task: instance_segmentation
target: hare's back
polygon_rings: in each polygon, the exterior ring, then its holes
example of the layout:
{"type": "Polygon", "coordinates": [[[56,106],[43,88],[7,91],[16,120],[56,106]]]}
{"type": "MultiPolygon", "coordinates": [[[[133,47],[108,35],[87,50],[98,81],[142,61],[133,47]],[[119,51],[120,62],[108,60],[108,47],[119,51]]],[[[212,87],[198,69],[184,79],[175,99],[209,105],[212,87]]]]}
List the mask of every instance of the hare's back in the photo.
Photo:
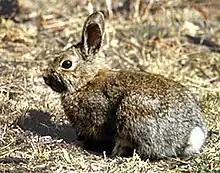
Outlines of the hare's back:
{"type": "Polygon", "coordinates": [[[184,99],[190,98],[194,100],[194,96],[193,95],[186,87],[175,81],[164,77],[160,75],[151,73],[143,72],[120,71],[114,73],[110,72],[111,73],[106,73],[105,78],[109,90],[111,90],[111,88],[117,88],[119,92],[124,92],[124,94],[131,92],[133,93],[136,92],[137,94],[144,95],[148,95],[161,100],[166,99],[170,98],[168,97],[176,98],[180,101],[179,99],[185,98],[184,99]]]}
{"type": "Polygon", "coordinates": [[[198,116],[198,114],[201,114],[200,109],[194,96],[188,89],[179,83],[172,80],[156,74],[141,72],[137,72],[122,71],[115,73],[109,73],[106,78],[106,85],[107,85],[105,93],[107,93],[109,97],[113,97],[116,99],[121,99],[122,101],[123,107],[129,107],[126,109],[131,109],[133,113],[139,115],[140,111],[144,116],[148,115],[149,116],[187,116],[185,117],[194,116],[198,116]]]}

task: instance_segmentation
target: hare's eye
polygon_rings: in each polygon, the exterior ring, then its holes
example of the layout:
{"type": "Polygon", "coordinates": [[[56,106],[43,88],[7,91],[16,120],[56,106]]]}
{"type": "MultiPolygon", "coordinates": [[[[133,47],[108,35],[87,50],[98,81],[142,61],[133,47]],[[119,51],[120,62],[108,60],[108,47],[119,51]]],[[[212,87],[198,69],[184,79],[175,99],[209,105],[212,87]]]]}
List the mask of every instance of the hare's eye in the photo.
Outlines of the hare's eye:
{"type": "Polygon", "coordinates": [[[73,55],[68,55],[62,59],[60,63],[60,66],[62,70],[67,71],[71,71],[75,69],[79,62],[77,57],[73,55]]]}
{"type": "Polygon", "coordinates": [[[63,61],[61,65],[63,67],[61,68],[68,69],[72,67],[72,61],[70,60],[67,60],[63,61]]]}

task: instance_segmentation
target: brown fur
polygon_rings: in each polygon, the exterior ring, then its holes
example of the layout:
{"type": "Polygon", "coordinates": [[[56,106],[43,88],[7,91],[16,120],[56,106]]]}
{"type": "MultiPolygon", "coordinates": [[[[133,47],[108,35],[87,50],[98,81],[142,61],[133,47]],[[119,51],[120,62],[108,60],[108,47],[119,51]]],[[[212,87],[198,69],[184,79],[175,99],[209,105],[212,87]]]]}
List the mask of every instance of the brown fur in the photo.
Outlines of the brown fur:
{"type": "MultiPolygon", "coordinates": [[[[206,138],[207,131],[205,123],[202,117],[201,111],[193,95],[187,88],[177,82],[152,73],[125,71],[114,71],[105,69],[103,59],[95,53],[99,50],[104,29],[104,19],[99,11],[89,16],[84,25],[81,42],[76,47],[58,55],[47,72],[44,77],[46,83],[54,90],[61,93],[62,104],[65,112],[72,124],[83,137],[88,141],[103,141],[115,147],[112,151],[112,156],[118,155],[122,156],[135,149],[138,154],[143,158],[161,158],[169,156],[187,155],[184,150],[188,147],[190,133],[195,127],[199,127],[206,138]],[[67,63],[71,63],[70,68],[67,63]]],[[[193,154],[198,151],[192,151],[193,154]]]]}

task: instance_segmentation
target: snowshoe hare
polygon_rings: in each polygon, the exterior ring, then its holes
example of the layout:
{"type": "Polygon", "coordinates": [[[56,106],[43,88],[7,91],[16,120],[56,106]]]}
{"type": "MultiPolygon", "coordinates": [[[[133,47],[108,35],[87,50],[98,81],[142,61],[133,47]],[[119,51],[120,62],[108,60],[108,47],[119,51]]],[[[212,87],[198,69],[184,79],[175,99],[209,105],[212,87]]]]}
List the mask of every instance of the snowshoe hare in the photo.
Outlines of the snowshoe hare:
{"type": "MultiPolygon", "coordinates": [[[[44,82],[55,91],[61,93],[62,105],[71,123],[84,138],[85,140],[104,141],[109,144],[113,144],[111,156],[124,156],[128,152],[135,150],[143,159],[159,159],[172,156],[190,156],[199,152],[204,142],[207,135],[207,129],[199,106],[194,97],[188,89],[179,83],[156,74],[142,72],[122,71],[114,71],[104,69],[104,58],[97,53],[100,48],[103,38],[104,28],[104,15],[100,12],[95,12],[87,18],[84,24],[81,40],[78,44],[66,51],[53,55],[55,59],[44,74],[44,82]]],[[[102,146],[95,146],[98,148],[102,146]]]]}

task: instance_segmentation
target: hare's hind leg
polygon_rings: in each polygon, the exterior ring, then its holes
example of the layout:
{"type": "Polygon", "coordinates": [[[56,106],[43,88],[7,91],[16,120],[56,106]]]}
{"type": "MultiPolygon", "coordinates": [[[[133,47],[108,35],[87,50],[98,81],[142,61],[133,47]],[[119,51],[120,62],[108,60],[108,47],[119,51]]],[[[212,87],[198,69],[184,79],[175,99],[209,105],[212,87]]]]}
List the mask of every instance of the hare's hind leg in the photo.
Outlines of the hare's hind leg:
{"type": "Polygon", "coordinates": [[[145,156],[150,156],[152,149],[150,145],[146,144],[146,143],[145,139],[150,142],[150,137],[147,136],[149,130],[150,130],[148,126],[144,123],[148,121],[143,114],[144,110],[145,112],[146,107],[147,106],[143,105],[143,101],[138,97],[142,94],[137,94],[137,91],[133,92],[135,93],[130,93],[129,96],[123,98],[120,103],[116,113],[117,121],[116,119],[117,129],[115,142],[115,146],[112,152],[112,156],[132,156],[135,148],[137,155],[138,153],[141,157],[145,158],[145,156]]]}
{"type": "Polygon", "coordinates": [[[202,128],[197,126],[193,128],[191,132],[187,143],[187,147],[185,148],[184,153],[185,156],[189,156],[194,154],[198,154],[199,153],[202,146],[205,140],[206,135],[204,131],[201,129],[202,128]]]}

